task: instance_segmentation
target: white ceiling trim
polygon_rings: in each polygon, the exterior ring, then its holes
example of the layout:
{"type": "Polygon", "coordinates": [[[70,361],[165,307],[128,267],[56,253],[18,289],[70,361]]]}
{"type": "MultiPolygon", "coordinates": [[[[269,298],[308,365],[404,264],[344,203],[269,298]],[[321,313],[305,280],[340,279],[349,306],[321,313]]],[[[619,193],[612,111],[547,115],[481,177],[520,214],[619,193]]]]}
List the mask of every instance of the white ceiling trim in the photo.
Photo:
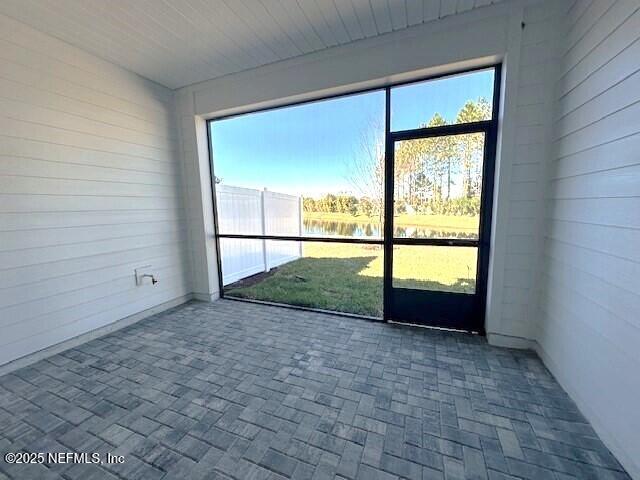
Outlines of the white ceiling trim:
{"type": "Polygon", "coordinates": [[[364,39],[374,37],[499,2],[505,0],[137,0],[133,2],[129,0],[3,0],[0,4],[1,13],[165,86],[174,89],[364,39]]]}

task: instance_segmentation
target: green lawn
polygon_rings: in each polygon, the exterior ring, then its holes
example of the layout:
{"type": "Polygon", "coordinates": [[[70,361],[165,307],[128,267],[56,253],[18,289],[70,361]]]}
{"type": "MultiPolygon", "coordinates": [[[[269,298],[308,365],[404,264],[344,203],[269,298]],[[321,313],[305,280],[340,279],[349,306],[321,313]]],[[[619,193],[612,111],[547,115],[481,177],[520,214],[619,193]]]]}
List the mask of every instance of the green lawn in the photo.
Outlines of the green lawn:
{"type": "MultiPolygon", "coordinates": [[[[304,257],[280,267],[271,275],[256,283],[250,280],[238,282],[227,287],[225,292],[233,296],[374,316],[382,316],[382,282],[383,262],[382,247],[365,245],[324,243],[309,243],[304,244],[304,257]]],[[[472,293],[475,287],[476,253],[475,248],[451,247],[398,246],[394,250],[394,287],[450,291],[472,293]]]]}

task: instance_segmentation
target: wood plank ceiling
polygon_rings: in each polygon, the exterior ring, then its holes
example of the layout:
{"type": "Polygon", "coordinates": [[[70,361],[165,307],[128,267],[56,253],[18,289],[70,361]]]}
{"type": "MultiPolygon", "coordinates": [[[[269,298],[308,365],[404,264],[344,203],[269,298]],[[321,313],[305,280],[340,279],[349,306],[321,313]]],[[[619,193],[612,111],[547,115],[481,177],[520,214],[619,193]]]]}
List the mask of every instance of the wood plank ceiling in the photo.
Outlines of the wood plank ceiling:
{"type": "Polygon", "coordinates": [[[198,82],[401,29],[501,1],[497,0],[134,0],[1,0],[0,7],[2,13],[170,88],[177,88],[198,82]]]}

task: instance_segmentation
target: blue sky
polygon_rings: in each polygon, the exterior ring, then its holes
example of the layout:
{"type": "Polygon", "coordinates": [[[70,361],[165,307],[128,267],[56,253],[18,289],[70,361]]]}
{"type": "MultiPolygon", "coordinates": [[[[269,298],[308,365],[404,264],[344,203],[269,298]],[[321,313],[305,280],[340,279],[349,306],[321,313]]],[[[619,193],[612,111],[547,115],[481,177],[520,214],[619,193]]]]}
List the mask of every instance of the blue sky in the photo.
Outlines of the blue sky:
{"type": "MultiPolygon", "coordinates": [[[[384,141],[384,90],[244,115],[211,123],[211,133],[215,174],[226,184],[315,197],[329,193],[358,193],[349,179],[353,177],[354,159],[368,158],[362,146],[365,137],[369,144],[384,141]]],[[[415,128],[428,121],[436,111],[449,121],[453,121],[458,111],[467,100],[482,96],[490,100],[493,83],[493,70],[488,70],[392,89],[392,130],[401,130],[415,128]]]]}

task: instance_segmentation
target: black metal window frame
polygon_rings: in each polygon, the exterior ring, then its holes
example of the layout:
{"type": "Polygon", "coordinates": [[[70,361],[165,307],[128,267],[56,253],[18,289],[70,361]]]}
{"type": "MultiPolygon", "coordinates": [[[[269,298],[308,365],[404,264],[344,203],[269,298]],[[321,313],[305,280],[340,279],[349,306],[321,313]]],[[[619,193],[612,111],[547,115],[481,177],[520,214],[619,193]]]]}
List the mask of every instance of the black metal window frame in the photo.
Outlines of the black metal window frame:
{"type": "MultiPolygon", "coordinates": [[[[210,173],[219,293],[220,297],[244,302],[278,306],[291,309],[329,313],[342,316],[380,321],[390,321],[388,309],[392,287],[393,245],[451,246],[456,247],[476,247],[478,252],[475,295],[479,295],[486,301],[494,183],[493,178],[496,152],[502,64],[496,63],[463,70],[453,71],[406,81],[391,83],[383,86],[357,90],[238,113],[208,118],[206,124],[210,173]],[[219,232],[215,176],[211,132],[211,124],[218,121],[240,116],[357,95],[377,91],[385,91],[385,160],[384,191],[384,221],[382,238],[369,238],[243,234],[225,234],[219,232]],[[377,245],[383,247],[384,254],[383,287],[383,318],[335,311],[224,295],[220,243],[221,238],[354,244],[377,245]],[[394,192],[394,148],[397,141],[466,134],[481,133],[485,134],[479,233],[478,240],[466,239],[393,237],[394,192]],[[494,77],[491,119],[482,121],[396,131],[391,131],[391,92],[394,88],[491,69],[495,72],[494,77]]],[[[483,324],[477,331],[484,333],[483,324]]]]}

